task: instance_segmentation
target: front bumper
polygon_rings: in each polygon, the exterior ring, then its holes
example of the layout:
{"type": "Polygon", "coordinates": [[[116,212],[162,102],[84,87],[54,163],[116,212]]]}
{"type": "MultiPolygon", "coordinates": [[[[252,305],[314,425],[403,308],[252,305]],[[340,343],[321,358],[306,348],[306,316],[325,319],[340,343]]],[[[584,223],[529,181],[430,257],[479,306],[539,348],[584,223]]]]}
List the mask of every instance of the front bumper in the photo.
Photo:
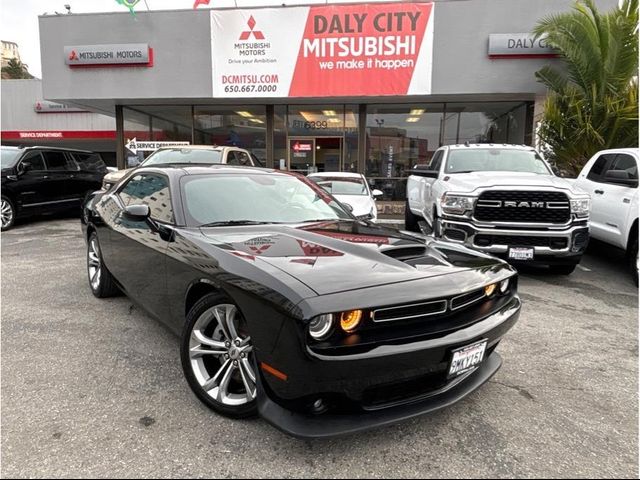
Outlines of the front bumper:
{"type": "Polygon", "coordinates": [[[384,345],[365,353],[341,356],[323,356],[307,348],[303,355],[297,356],[290,354],[286,360],[277,353],[290,348],[286,339],[280,341],[281,347],[274,349],[273,355],[261,356],[260,360],[279,367],[290,375],[285,382],[261,371],[258,377],[258,411],[262,417],[277,428],[291,435],[302,438],[327,437],[348,434],[397,422],[446,407],[462,399],[486,382],[500,367],[501,359],[494,350],[506,332],[513,327],[519,317],[521,302],[517,295],[499,310],[481,320],[466,327],[424,340],[397,345],[384,345]],[[483,340],[487,339],[487,352],[484,361],[474,370],[458,378],[446,379],[452,350],[483,340]],[[325,401],[329,411],[314,414],[310,406],[319,399],[325,401]],[[396,396],[386,398],[390,391],[396,396]]]}
{"type": "Polygon", "coordinates": [[[534,247],[534,254],[537,260],[551,257],[558,258],[572,258],[577,263],[587,247],[589,238],[588,225],[584,222],[568,226],[562,229],[540,228],[516,229],[492,227],[479,225],[469,221],[442,219],[442,227],[443,237],[448,241],[462,244],[470,248],[498,256],[506,256],[510,247],[534,247]]]}

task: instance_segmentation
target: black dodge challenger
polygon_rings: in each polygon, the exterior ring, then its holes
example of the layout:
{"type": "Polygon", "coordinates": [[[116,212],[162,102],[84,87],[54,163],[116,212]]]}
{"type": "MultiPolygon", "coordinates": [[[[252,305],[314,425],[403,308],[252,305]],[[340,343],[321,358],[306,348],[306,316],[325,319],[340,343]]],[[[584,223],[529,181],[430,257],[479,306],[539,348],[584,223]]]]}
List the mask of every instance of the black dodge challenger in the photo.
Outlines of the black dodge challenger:
{"type": "Polygon", "coordinates": [[[348,207],[302,176],[286,172],[246,167],[174,165],[139,169],[106,192],[98,192],[84,205],[83,228],[87,242],[87,265],[90,288],[98,298],[122,292],[181,336],[181,361],[188,384],[204,403],[221,414],[237,418],[258,414],[284,432],[300,437],[323,437],[350,433],[395,422],[451,405],[481,386],[500,368],[501,358],[494,349],[517,320],[521,308],[515,271],[501,260],[452,244],[389,229],[353,218],[348,207]]]}

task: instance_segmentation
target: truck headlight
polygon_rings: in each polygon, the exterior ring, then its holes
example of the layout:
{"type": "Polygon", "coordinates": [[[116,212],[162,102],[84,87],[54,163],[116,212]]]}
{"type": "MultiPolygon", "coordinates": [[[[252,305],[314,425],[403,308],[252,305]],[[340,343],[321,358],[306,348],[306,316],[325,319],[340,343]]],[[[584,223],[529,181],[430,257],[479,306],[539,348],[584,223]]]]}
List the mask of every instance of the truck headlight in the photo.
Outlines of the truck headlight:
{"type": "Polygon", "coordinates": [[[590,208],[590,198],[581,198],[579,199],[573,199],[570,201],[571,209],[571,213],[575,214],[578,217],[588,217],[590,208]]]}
{"type": "Polygon", "coordinates": [[[460,215],[473,210],[475,199],[476,198],[472,196],[458,195],[445,193],[441,199],[441,207],[444,213],[460,215]]]}

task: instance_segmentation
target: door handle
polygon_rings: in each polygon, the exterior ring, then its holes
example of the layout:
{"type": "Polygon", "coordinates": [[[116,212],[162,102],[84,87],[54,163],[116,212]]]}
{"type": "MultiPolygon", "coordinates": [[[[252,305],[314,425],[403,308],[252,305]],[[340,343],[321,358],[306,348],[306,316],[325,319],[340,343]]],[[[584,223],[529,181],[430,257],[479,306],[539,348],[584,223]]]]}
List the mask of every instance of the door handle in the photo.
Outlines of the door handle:
{"type": "Polygon", "coordinates": [[[595,192],[593,193],[601,195],[604,194],[604,190],[597,189],[593,191],[595,192]]]}
{"type": "Polygon", "coordinates": [[[41,178],[46,179],[50,178],[49,177],[48,175],[45,175],[41,178]]]}

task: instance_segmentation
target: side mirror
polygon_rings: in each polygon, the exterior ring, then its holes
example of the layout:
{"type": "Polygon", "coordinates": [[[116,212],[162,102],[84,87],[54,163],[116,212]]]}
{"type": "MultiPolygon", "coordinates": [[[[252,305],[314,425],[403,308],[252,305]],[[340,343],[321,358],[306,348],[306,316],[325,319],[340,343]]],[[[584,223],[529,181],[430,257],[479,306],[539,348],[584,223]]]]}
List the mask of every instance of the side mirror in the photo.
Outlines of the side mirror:
{"type": "Polygon", "coordinates": [[[384,194],[381,190],[377,189],[375,189],[372,191],[372,195],[374,199],[377,199],[383,196],[384,194]]]}
{"type": "Polygon", "coordinates": [[[342,205],[345,209],[351,213],[353,212],[353,206],[347,203],[342,203],[342,205]]]}
{"type": "Polygon", "coordinates": [[[412,175],[425,177],[432,178],[438,178],[439,172],[440,171],[434,170],[413,169],[407,171],[407,175],[412,175]]]}
{"type": "Polygon", "coordinates": [[[24,161],[19,164],[18,173],[21,174],[25,173],[33,168],[31,162],[25,161],[24,161]]]}
{"type": "Polygon", "coordinates": [[[142,204],[136,204],[125,207],[124,212],[124,216],[130,220],[135,221],[146,221],[150,216],[150,209],[148,205],[142,204]]]}

